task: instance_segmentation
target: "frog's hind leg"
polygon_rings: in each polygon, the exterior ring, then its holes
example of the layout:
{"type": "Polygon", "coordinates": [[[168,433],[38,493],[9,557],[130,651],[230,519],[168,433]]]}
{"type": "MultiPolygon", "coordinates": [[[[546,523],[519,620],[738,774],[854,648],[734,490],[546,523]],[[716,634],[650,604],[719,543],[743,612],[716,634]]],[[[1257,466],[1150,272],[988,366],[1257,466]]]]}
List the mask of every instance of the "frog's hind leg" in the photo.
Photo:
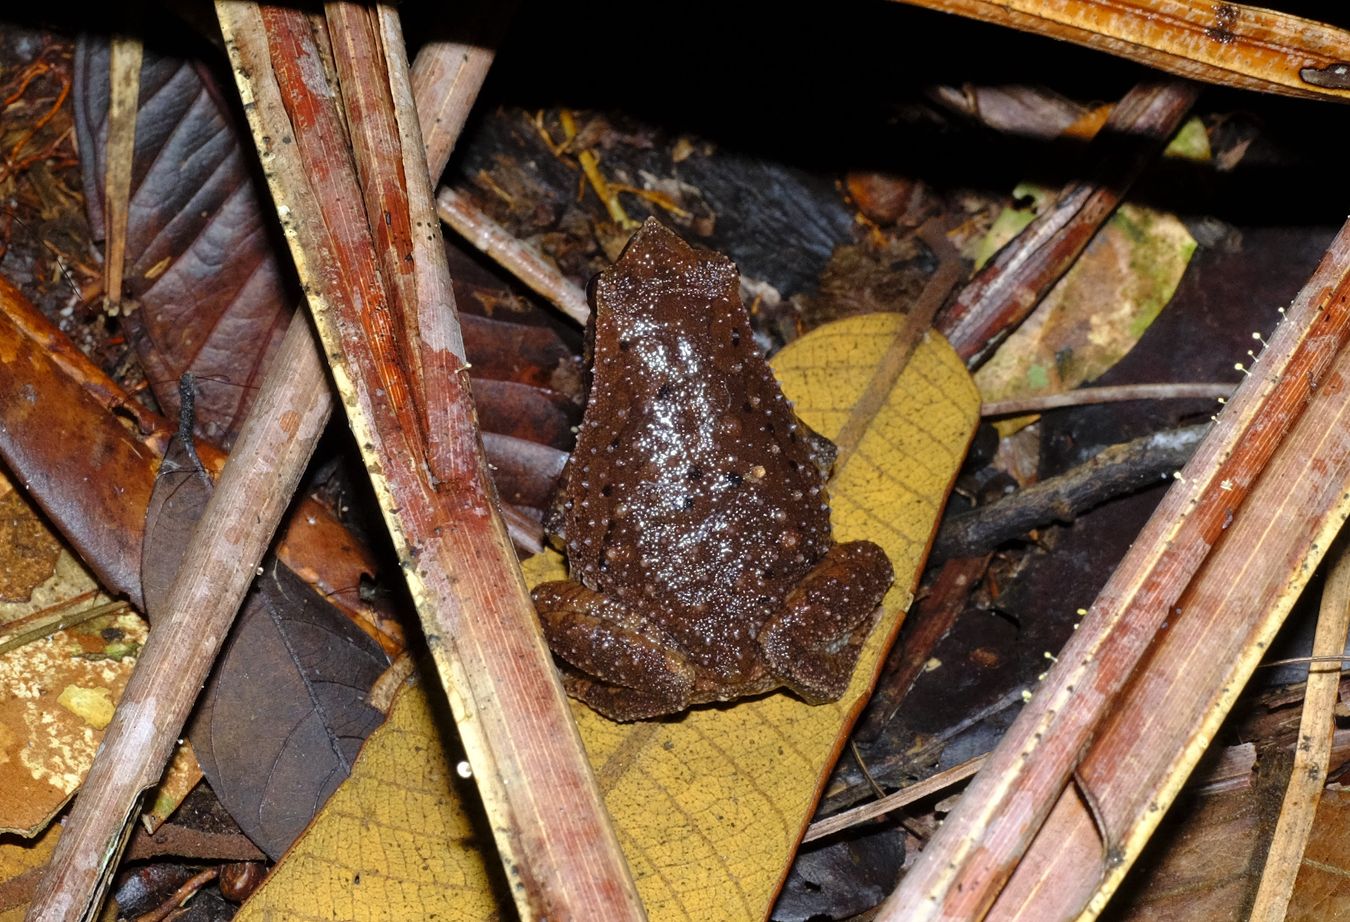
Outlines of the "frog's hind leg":
{"type": "Polygon", "coordinates": [[[688,707],[696,671],[683,655],[663,642],[664,633],[624,604],[569,580],[540,584],[532,594],[550,648],[568,664],[563,676],[569,692],[614,720],[635,720],[683,711],[688,707]]]}
{"type": "Polygon", "coordinates": [[[766,622],[758,638],[767,666],[786,684],[809,702],[817,704],[838,699],[848,686],[862,645],[873,624],[872,616],[892,580],[894,572],[884,552],[872,542],[858,541],[834,546],[787,596],[780,611],[766,622]]]}

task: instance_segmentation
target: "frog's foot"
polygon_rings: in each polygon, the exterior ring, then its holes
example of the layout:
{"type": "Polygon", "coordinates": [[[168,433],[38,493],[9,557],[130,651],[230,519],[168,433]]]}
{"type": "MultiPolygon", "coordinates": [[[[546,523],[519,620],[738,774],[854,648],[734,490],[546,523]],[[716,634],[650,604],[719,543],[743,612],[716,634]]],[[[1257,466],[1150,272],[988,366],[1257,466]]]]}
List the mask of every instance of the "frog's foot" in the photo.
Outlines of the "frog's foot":
{"type": "Polygon", "coordinates": [[[786,684],[809,702],[815,704],[839,699],[849,684],[861,646],[872,626],[874,612],[893,579],[893,570],[884,552],[872,542],[858,541],[834,546],[787,596],[780,611],[766,622],[758,638],[767,665],[786,684]]]}
{"type": "Polygon", "coordinates": [[[554,581],[537,586],[532,595],[546,637],[552,650],[572,668],[564,673],[568,691],[605,715],[619,721],[635,720],[682,711],[689,706],[696,671],[684,656],[664,641],[664,632],[623,604],[572,581],[554,581]]]}

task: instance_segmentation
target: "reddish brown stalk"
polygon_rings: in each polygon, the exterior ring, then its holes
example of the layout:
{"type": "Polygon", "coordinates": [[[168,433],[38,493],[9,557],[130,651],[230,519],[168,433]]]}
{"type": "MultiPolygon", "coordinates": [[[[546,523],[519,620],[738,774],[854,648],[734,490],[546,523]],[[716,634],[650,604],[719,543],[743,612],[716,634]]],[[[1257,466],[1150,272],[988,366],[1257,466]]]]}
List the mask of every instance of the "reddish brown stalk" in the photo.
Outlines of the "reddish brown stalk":
{"type": "MultiPolygon", "coordinates": [[[[319,67],[308,20],[296,10],[225,1],[217,5],[223,31],[279,215],[302,278],[339,388],[442,678],[522,917],[639,919],[641,907],[607,817],[505,531],[481,452],[462,357],[427,340],[401,344],[387,314],[392,306],[375,267],[375,242],[359,204],[364,194],[333,103],[338,96],[319,67]],[[400,357],[419,352],[423,393],[446,409],[443,451],[433,473],[419,418],[410,403],[413,371],[400,357]]],[[[380,46],[391,72],[407,68],[392,11],[334,4],[327,9],[335,57],[368,41],[380,46]]],[[[400,124],[415,124],[411,97],[400,94],[401,79],[358,59],[338,68],[383,93],[400,124]]],[[[448,289],[443,249],[427,244],[412,253],[448,289]]],[[[344,79],[341,97],[353,95],[344,79]]]]}
{"type": "Polygon", "coordinates": [[[893,654],[869,704],[865,719],[854,734],[862,740],[874,740],[895,716],[937,645],[947,634],[966,605],[972,591],[987,571],[990,556],[979,556],[944,561],[935,581],[905,620],[900,647],[893,654]]]}
{"type": "Polygon", "coordinates": [[[1242,4],[1202,0],[1036,0],[898,0],[909,4],[956,14],[1083,45],[1185,77],[1221,85],[1307,98],[1350,99],[1350,85],[1336,67],[1350,61],[1350,33],[1338,28],[1280,12],[1242,4]]]}
{"type": "Polygon", "coordinates": [[[971,368],[981,365],[1005,337],[1020,324],[1073,263],[1120,202],[1123,196],[1175,131],[1197,97],[1197,88],[1191,84],[1173,83],[1136,85],[1117,105],[1093,145],[1104,152],[1092,179],[1067,185],[1053,205],[1035,219],[960,291],[938,321],[938,327],[971,368]]]}
{"type": "MultiPolygon", "coordinates": [[[[1085,777],[1088,748],[1114,712],[1127,722],[1138,717],[1121,709],[1122,696],[1163,626],[1183,612],[1189,648],[1179,647],[1176,655],[1216,661],[1222,670],[1237,669],[1202,636],[1192,636],[1191,625],[1204,624],[1206,608],[1221,610],[1244,592],[1259,603],[1276,597],[1270,593],[1298,584],[1322,550],[1343,489],[1347,452],[1329,460],[1317,455],[1325,435],[1344,430],[1340,407],[1343,349],[1350,336],[1350,228],[1343,228],[1261,357],[1097,599],[1046,678],[918,862],[885,905],[880,918],[914,920],[981,918],[991,907],[1034,840],[1051,852],[1063,848],[1073,827],[1106,830],[1094,847],[1112,857],[1111,875],[1119,871],[1144,826],[1127,819],[1145,809],[1154,822],[1177,788],[1172,764],[1155,783],[1117,789],[1097,779],[1088,789],[1103,827],[1097,827],[1068,782],[1075,772],[1085,777]],[[1258,551],[1270,561],[1264,566],[1248,560],[1253,543],[1235,543],[1234,535],[1295,521],[1301,525],[1258,551]],[[1297,427],[1304,454],[1288,451],[1266,472],[1284,437],[1297,427]],[[1216,580],[1213,584],[1195,578],[1203,565],[1216,580]],[[1303,512],[1290,511],[1298,486],[1303,512]],[[1302,419],[1312,400],[1317,411],[1302,419]]],[[[1164,720],[1183,719],[1202,704],[1207,729],[1185,747],[1184,757],[1198,756],[1214,718],[1241,684],[1241,675],[1221,671],[1218,686],[1178,688],[1186,700],[1165,705],[1164,720]]],[[[1098,745],[1099,766],[1134,764],[1127,753],[1098,745]]],[[[1141,737],[1139,726],[1126,726],[1114,739],[1127,748],[1141,737]]],[[[1240,659],[1245,669],[1256,665],[1244,646],[1240,659]]],[[[1174,744],[1164,755],[1182,760],[1174,744]]]]}

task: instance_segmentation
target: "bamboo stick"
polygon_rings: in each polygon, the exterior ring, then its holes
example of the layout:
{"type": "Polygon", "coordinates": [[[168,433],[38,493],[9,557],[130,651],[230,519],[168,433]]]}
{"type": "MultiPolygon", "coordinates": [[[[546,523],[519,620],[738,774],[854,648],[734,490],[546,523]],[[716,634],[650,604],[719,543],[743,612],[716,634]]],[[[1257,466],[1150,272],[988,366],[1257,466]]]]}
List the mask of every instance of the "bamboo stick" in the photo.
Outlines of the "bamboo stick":
{"type": "MultiPolygon", "coordinates": [[[[1310,668],[1305,692],[1299,736],[1286,794],[1250,917],[1251,922],[1282,922],[1286,914],[1326,779],[1335,728],[1334,711],[1339,692],[1341,669],[1339,661],[1333,665],[1315,664],[1310,668]]],[[[1312,650],[1313,657],[1339,657],[1344,650],[1350,623],[1350,554],[1342,541],[1323,594],[1312,650]]]]}
{"type": "MultiPolygon", "coordinates": [[[[494,501],[468,397],[463,358],[427,342],[399,342],[388,319],[399,310],[379,283],[368,229],[362,246],[363,196],[350,161],[332,86],[312,63],[318,57],[303,13],[224,1],[217,7],[234,69],[288,242],[307,289],[326,352],[436,661],[523,918],[641,918],[642,911],[599,795],[494,501]],[[410,399],[413,392],[402,357],[419,351],[424,393],[449,406],[449,425],[434,472],[421,421],[410,399]]],[[[375,30],[384,61],[395,71],[403,67],[402,44],[392,12],[333,3],[326,9],[335,57],[362,44],[345,31],[375,30]]],[[[411,98],[400,98],[397,75],[386,90],[400,123],[413,122],[411,98]]],[[[427,246],[414,254],[444,273],[443,252],[427,246]]],[[[387,75],[353,64],[352,73],[376,86],[387,75]]]]}
{"type": "Polygon", "coordinates": [[[1105,51],[1180,76],[1216,84],[1297,97],[1350,100],[1350,80],[1341,65],[1350,62],[1350,32],[1326,24],[1259,7],[1206,0],[901,0],[908,4],[960,15],[1105,51]]]}

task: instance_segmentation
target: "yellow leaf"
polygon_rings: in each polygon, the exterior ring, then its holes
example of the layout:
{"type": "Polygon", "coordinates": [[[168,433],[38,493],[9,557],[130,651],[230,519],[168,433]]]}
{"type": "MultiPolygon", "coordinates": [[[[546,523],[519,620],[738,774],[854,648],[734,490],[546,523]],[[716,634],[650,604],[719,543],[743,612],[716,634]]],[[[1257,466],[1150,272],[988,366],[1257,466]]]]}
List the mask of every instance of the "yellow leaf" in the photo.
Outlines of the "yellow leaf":
{"type": "MultiPolygon", "coordinates": [[[[933,337],[919,345],[831,485],[834,527],[840,541],[867,537],[883,545],[898,573],[847,693],[836,703],[813,707],[783,692],[722,706],[696,708],[676,720],[614,724],[575,701],[573,711],[651,919],[752,919],[766,916],[846,730],[865,701],[912,592],[932,531],[975,424],[979,399],[963,366],[945,342],[933,337]]],[[[325,919],[496,918],[500,911],[486,870],[497,865],[450,791],[457,783],[444,760],[444,745],[419,687],[400,694],[387,723],[368,740],[349,779],[237,917],[240,922],[325,919]]],[[[897,315],[866,315],[827,325],[788,347],[772,363],[803,421],[830,437],[842,428],[904,321],[897,315]]],[[[562,576],[562,560],[553,553],[524,562],[530,584],[562,576]]]]}

